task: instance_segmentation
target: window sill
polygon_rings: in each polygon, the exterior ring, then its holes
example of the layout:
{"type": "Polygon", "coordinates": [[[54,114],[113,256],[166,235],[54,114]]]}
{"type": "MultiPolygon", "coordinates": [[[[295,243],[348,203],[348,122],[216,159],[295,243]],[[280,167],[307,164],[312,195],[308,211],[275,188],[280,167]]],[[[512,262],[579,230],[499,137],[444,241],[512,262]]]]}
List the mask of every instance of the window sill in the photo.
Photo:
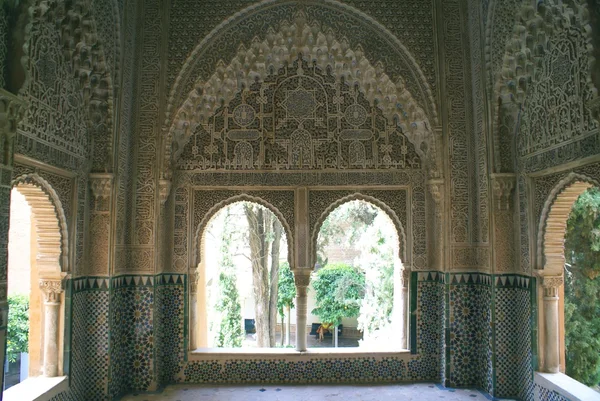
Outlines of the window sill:
{"type": "MultiPolygon", "coordinates": [[[[592,389],[566,375],[561,373],[547,373],[535,372],[534,382],[539,386],[555,392],[572,401],[600,401],[600,394],[592,389]]],[[[536,400],[538,400],[539,395],[536,393],[536,400]]]]}
{"type": "Polygon", "coordinates": [[[3,396],[3,401],[47,401],[64,391],[68,390],[68,380],[67,376],[55,377],[45,377],[41,376],[37,377],[29,378],[22,382],[4,391],[3,396]]]}
{"type": "Polygon", "coordinates": [[[349,359],[358,358],[373,358],[380,359],[393,357],[407,359],[413,359],[417,355],[412,355],[409,350],[402,350],[386,351],[362,349],[357,348],[353,349],[349,348],[316,348],[310,349],[304,352],[299,352],[291,348],[268,348],[252,350],[251,349],[231,348],[200,348],[189,352],[188,357],[188,361],[225,360],[233,359],[240,360],[248,360],[265,359],[270,360],[281,359],[299,361],[324,359],[339,358],[349,359]]]}

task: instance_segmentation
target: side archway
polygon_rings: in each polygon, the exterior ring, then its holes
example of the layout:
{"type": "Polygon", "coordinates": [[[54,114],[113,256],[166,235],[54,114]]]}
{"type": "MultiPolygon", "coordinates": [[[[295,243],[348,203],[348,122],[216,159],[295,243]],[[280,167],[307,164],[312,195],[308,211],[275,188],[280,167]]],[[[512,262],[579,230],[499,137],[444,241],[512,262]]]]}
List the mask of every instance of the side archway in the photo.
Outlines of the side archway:
{"type": "Polygon", "coordinates": [[[564,245],[567,221],[572,208],[578,197],[586,190],[594,186],[600,186],[596,180],[580,174],[570,173],[554,187],[544,205],[540,218],[537,237],[537,262],[536,269],[544,271],[544,275],[562,275],[565,260],[564,255],[564,245]]]}
{"type": "Polygon", "coordinates": [[[593,186],[598,186],[598,182],[590,177],[574,173],[569,173],[552,190],[545,203],[540,218],[537,236],[537,274],[540,278],[538,288],[538,302],[540,306],[538,313],[539,336],[538,347],[541,369],[546,372],[556,373],[565,369],[565,337],[564,314],[564,279],[565,257],[565,236],[567,228],[567,223],[573,206],[581,194],[593,186]]]}
{"type": "Polygon", "coordinates": [[[39,175],[35,173],[21,176],[13,180],[13,186],[23,195],[30,206],[34,217],[39,222],[35,225],[38,244],[37,262],[39,267],[49,273],[70,273],[67,222],[60,199],[50,184],[39,175]]]}
{"type": "MultiPolygon", "coordinates": [[[[35,173],[17,177],[13,182],[13,190],[21,195],[20,199],[29,206],[31,220],[27,221],[25,229],[30,230],[27,238],[31,237],[31,265],[26,268],[30,270],[29,296],[31,301],[29,310],[30,314],[29,328],[31,349],[30,374],[37,375],[41,373],[48,377],[54,377],[62,374],[64,344],[63,342],[65,306],[63,292],[63,280],[68,274],[69,268],[67,223],[61,203],[56,193],[47,181],[35,173]]],[[[9,270],[18,266],[8,266],[9,270]]]]}

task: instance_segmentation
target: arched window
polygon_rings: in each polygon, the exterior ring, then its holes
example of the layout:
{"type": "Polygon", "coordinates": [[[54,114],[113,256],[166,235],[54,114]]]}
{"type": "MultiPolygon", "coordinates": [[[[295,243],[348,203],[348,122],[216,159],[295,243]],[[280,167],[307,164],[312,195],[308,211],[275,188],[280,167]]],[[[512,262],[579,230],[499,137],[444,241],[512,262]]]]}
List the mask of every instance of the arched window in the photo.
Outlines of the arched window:
{"type": "MultiPolygon", "coordinates": [[[[292,274],[289,265],[286,233],[277,216],[264,206],[251,202],[238,201],[226,205],[213,214],[203,230],[200,242],[200,262],[196,272],[197,276],[195,288],[191,292],[192,324],[191,333],[191,349],[232,348],[270,348],[282,345],[282,341],[290,336],[282,333],[282,316],[291,312],[281,304],[279,292],[284,287],[279,285],[281,276],[286,273],[288,278],[292,274]]],[[[280,281],[285,284],[285,279],[280,281]]]]}
{"type": "Polygon", "coordinates": [[[589,386],[597,387],[600,383],[600,355],[596,345],[600,336],[600,188],[592,187],[582,193],[576,200],[568,217],[565,238],[565,256],[564,283],[558,296],[561,298],[559,315],[561,344],[564,348],[564,368],[567,375],[589,386]]]}
{"type": "MultiPolygon", "coordinates": [[[[575,266],[580,255],[574,255],[573,244],[565,243],[566,239],[573,240],[573,235],[581,235],[582,227],[567,227],[578,222],[569,219],[575,216],[573,206],[578,204],[583,194],[598,194],[597,190],[588,191],[596,186],[592,180],[571,173],[555,187],[546,203],[542,212],[538,236],[538,259],[540,263],[538,274],[540,276],[538,292],[539,316],[538,314],[540,367],[542,371],[552,373],[565,372],[565,282],[572,287],[578,269],[583,266],[575,266]],[[566,246],[571,247],[570,254],[566,255],[566,246]]],[[[573,287],[566,290],[573,291],[573,287]]]]}
{"type": "Polygon", "coordinates": [[[16,384],[28,377],[43,375],[50,377],[63,375],[63,363],[64,299],[62,282],[65,276],[63,269],[66,245],[66,226],[61,206],[51,199],[49,193],[53,191],[45,181],[37,176],[29,176],[17,181],[11,193],[8,272],[9,315],[8,345],[8,359],[14,361],[20,361],[21,366],[18,373],[14,371],[6,376],[6,387],[16,384]]]}
{"type": "Polygon", "coordinates": [[[316,245],[317,263],[311,278],[311,288],[308,292],[308,324],[310,328],[307,341],[308,347],[357,347],[371,351],[377,350],[386,351],[407,349],[408,276],[400,259],[400,242],[397,230],[390,216],[380,208],[365,200],[350,200],[336,207],[327,216],[321,224],[316,245]]]}

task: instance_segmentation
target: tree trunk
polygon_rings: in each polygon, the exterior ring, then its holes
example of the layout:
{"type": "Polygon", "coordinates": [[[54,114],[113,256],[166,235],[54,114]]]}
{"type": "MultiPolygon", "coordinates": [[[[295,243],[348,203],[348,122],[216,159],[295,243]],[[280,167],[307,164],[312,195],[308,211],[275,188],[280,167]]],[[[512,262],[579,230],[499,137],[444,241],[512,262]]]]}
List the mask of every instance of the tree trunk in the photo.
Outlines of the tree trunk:
{"type": "Polygon", "coordinates": [[[249,242],[250,246],[254,296],[255,298],[255,316],[257,347],[271,347],[269,324],[269,281],[267,265],[268,246],[266,229],[263,209],[246,203],[244,209],[249,227],[249,242]]]}
{"type": "Polygon", "coordinates": [[[284,339],[285,341],[284,335],[287,336],[287,331],[285,327],[285,321],[284,323],[285,316],[283,315],[281,315],[281,344],[282,348],[285,344],[284,343],[284,339]]]}
{"type": "Polygon", "coordinates": [[[271,324],[270,325],[270,342],[271,346],[275,346],[276,342],[277,309],[279,274],[279,260],[280,242],[282,234],[282,227],[277,218],[273,218],[272,223],[274,238],[271,247],[271,257],[270,280],[269,320],[271,324]]]}
{"type": "Polygon", "coordinates": [[[286,344],[284,345],[288,346],[290,345],[290,341],[291,325],[291,309],[289,303],[287,306],[287,318],[286,337],[286,344]]]}

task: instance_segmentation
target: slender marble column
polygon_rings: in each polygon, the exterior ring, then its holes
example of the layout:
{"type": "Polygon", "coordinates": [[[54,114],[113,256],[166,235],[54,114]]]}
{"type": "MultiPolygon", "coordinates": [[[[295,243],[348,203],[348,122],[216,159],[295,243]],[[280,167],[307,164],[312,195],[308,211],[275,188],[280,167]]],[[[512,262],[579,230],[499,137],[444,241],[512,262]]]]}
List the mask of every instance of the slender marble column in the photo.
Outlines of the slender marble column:
{"type": "Polygon", "coordinates": [[[544,370],[549,373],[558,373],[560,369],[560,361],[559,326],[559,300],[558,291],[563,282],[562,276],[546,276],[542,278],[544,318],[545,341],[544,352],[544,370]]]}
{"type": "Polygon", "coordinates": [[[402,308],[401,323],[401,333],[400,344],[403,349],[409,349],[408,338],[408,322],[409,300],[409,292],[410,270],[407,266],[401,272],[402,276],[401,291],[402,308]]]}
{"type": "Polygon", "coordinates": [[[44,322],[44,354],[43,375],[49,377],[54,377],[58,376],[59,337],[59,323],[60,301],[60,294],[63,292],[61,280],[51,280],[41,279],[39,284],[44,296],[45,321],[44,322]]]}
{"type": "Polygon", "coordinates": [[[297,294],[296,297],[296,311],[297,315],[296,322],[296,350],[302,352],[307,350],[307,336],[306,332],[307,312],[307,289],[310,282],[310,275],[312,270],[308,268],[302,268],[298,269],[293,269],[297,294]]]}
{"type": "MultiPolygon", "coordinates": [[[[197,287],[198,279],[197,274],[190,274],[189,278],[190,282],[190,326],[190,349],[194,350],[200,347],[200,340],[206,337],[205,332],[200,332],[199,324],[198,311],[197,287]]],[[[206,344],[202,344],[202,346],[206,347],[206,344]]],[[[206,311],[206,308],[203,310],[206,311]]]]}

